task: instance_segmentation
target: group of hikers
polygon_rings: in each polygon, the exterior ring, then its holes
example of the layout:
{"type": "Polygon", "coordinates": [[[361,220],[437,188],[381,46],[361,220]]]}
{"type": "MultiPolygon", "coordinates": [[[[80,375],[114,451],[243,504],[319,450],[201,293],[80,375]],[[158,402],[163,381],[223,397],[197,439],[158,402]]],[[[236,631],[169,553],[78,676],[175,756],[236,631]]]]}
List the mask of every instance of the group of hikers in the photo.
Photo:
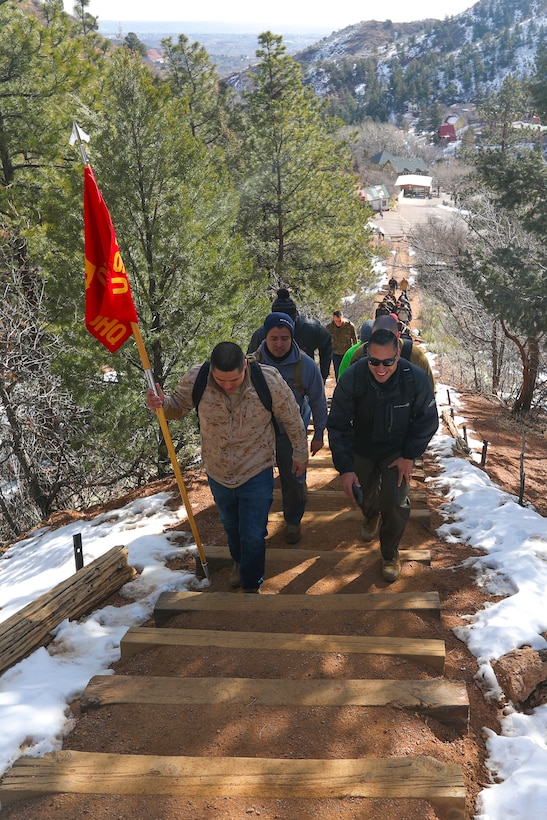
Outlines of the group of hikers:
{"type": "Polygon", "coordinates": [[[286,289],[280,289],[262,326],[254,332],[246,353],[239,345],[225,340],[214,347],[209,362],[191,367],[171,394],[166,396],[159,385],[146,391],[146,402],[151,411],[163,407],[167,419],[181,419],[195,408],[199,418],[202,458],[208,481],[226,535],[233,564],[230,587],[257,594],[264,578],[268,515],[273,499],[275,464],[279,473],[287,544],[295,544],[301,539],[301,522],[307,502],[306,475],[308,460],[324,447],[325,430],[344,493],[362,509],[361,538],[367,542],[379,537],[382,577],[390,583],[400,576],[399,545],[410,516],[409,485],[415,459],[421,456],[439,426],[433,376],[426,355],[402,333],[403,326],[396,314],[383,314],[362,324],[359,342],[341,311],[335,311],[329,326],[301,315],[286,289]],[[325,386],[333,357],[336,384],[328,413],[325,386]],[[310,420],[314,430],[308,447],[307,431],[310,420]],[[343,344],[336,341],[341,328],[344,332],[343,344]]]}
{"type": "Polygon", "coordinates": [[[409,282],[404,277],[399,284],[392,276],[388,283],[388,291],[379,305],[376,310],[376,316],[395,313],[399,319],[404,325],[408,326],[412,320],[412,310],[410,301],[408,295],[409,282]],[[400,292],[398,298],[396,292],[399,287],[400,292]]]}

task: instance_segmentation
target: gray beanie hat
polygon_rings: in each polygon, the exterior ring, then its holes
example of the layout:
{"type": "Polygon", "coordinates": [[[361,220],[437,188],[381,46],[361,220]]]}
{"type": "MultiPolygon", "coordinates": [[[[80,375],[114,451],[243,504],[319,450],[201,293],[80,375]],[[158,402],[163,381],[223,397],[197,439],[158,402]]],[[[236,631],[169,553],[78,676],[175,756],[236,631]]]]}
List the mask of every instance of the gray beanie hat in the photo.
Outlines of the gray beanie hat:
{"type": "Polygon", "coordinates": [[[360,341],[364,343],[364,342],[368,342],[372,333],[372,328],[375,320],[366,320],[362,325],[360,331],[360,341]]]}

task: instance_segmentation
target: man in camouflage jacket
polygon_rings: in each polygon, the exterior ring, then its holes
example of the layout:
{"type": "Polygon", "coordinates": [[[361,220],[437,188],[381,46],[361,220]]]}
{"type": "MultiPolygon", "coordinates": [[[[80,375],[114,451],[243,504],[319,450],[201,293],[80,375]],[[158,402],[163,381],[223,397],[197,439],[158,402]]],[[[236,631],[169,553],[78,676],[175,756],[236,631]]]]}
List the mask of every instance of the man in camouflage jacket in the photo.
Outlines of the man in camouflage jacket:
{"type": "MultiPolygon", "coordinates": [[[[227,535],[230,552],[234,562],[233,587],[241,586],[244,591],[257,592],[263,580],[268,513],[273,499],[273,468],[275,461],[275,433],[272,421],[272,413],[283,424],[293,448],[293,468],[296,475],[302,475],[306,469],[308,458],[306,433],[298,405],[290,388],[275,368],[260,364],[271,398],[271,413],[264,405],[251,380],[249,367],[241,347],[231,342],[221,342],[212,350],[208,380],[199,404],[199,413],[202,457],[211,490],[227,535]]],[[[146,395],[148,407],[153,410],[163,407],[167,419],[178,419],[187,415],[194,407],[192,392],[201,364],[189,369],[172,393],[167,397],[157,384],[157,396],[149,388],[146,395]]]]}
{"type": "Polygon", "coordinates": [[[338,381],[338,376],[341,360],[348,349],[357,343],[356,329],[352,322],[344,317],[341,310],[335,310],[333,313],[333,320],[325,326],[332,338],[332,359],[336,381],[338,381]]]}

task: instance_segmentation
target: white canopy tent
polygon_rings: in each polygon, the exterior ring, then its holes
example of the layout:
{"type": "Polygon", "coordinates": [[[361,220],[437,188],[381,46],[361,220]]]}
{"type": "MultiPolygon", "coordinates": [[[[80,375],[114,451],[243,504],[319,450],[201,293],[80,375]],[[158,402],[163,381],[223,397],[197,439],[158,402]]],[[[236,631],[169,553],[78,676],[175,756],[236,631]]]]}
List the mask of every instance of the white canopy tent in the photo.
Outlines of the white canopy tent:
{"type": "Polygon", "coordinates": [[[424,192],[429,195],[431,194],[432,182],[432,177],[418,174],[399,175],[394,185],[402,188],[406,192],[413,193],[417,191],[424,192]]]}

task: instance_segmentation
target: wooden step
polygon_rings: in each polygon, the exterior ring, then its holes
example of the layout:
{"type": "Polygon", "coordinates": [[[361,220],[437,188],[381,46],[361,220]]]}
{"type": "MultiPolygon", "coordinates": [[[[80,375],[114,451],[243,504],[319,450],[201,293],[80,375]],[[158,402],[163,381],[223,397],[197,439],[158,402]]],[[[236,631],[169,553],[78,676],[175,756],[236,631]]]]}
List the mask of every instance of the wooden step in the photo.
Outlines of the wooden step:
{"type": "MultiPolygon", "coordinates": [[[[378,654],[403,657],[416,662],[426,664],[443,674],[445,662],[445,643],[440,640],[391,637],[329,635],[293,633],[241,632],[234,631],[138,627],[131,627],[120,640],[121,658],[123,662],[136,653],[160,646],[203,647],[218,647],[227,651],[234,649],[277,651],[297,651],[301,652],[378,654]]],[[[255,594],[241,594],[242,600],[250,601],[257,598],[255,594]]]]}
{"type": "MultiPolygon", "coordinates": [[[[331,454],[325,454],[323,455],[317,455],[310,458],[308,464],[308,470],[312,468],[329,469],[335,470],[331,454]]],[[[412,473],[413,477],[422,478],[424,474],[423,462],[420,461],[415,464],[412,473]]]]}
{"type": "MultiPolygon", "coordinates": [[[[362,522],[364,516],[359,508],[348,510],[316,511],[306,510],[302,520],[302,525],[316,523],[327,524],[335,522],[350,521],[362,522]]],[[[430,510],[427,508],[420,508],[412,507],[410,514],[411,520],[418,521],[429,527],[430,517],[430,510]]],[[[270,512],[267,520],[271,523],[284,522],[283,512],[270,512]]]]}
{"type": "Polygon", "coordinates": [[[245,595],[235,594],[231,592],[165,592],[160,595],[154,608],[155,626],[161,626],[172,617],[185,612],[208,611],[252,611],[269,613],[302,611],[311,612],[333,612],[403,610],[427,610],[440,617],[440,598],[437,592],[337,594],[299,594],[255,595],[253,600],[248,600],[245,595]]]}
{"type": "Polygon", "coordinates": [[[373,759],[275,759],[247,757],[207,758],[182,756],[132,755],[62,751],[47,754],[41,758],[22,757],[15,762],[0,784],[0,799],[3,805],[9,805],[18,800],[49,794],[109,794],[142,795],[158,794],[175,796],[244,797],[284,799],[290,798],[342,798],[347,797],[421,799],[429,801],[440,816],[458,820],[465,819],[465,786],[460,765],[444,764],[430,757],[373,759]]]}
{"type": "MultiPolygon", "coordinates": [[[[363,543],[351,548],[351,551],[334,549],[328,550],[305,549],[304,547],[295,548],[291,546],[277,548],[268,546],[266,553],[267,559],[296,564],[311,560],[315,560],[329,565],[341,563],[349,567],[357,567],[361,564],[367,569],[371,558],[379,558],[379,550],[378,545],[363,543]]],[[[428,564],[432,561],[429,549],[412,548],[399,550],[399,557],[401,561],[413,561],[428,564]]],[[[231,565],[233,561],[230,555],[228,547],[223,545],[210,545],[205,548],[208,559],[224,561],[231,565]]]]}
{"type": "MultiPolygon", "coordinates": [[[[336,567],[337,571],[345,571],[349,573],[369,571],[371,559],[377,559],[379,555],[378,545],[361,543],[350,552],[333,550],[320,551],[302,548],[296,549],[288,546],[284,548],[275,548],[268,546],[266,555],[268,564],[281,562],[292,565],[295,569],[300,565],[311,561],[320,562],[325,571],[325,577],[336,567]]],[[[227,546],[217,545],[204,546],[210,574],[232,565],[233,561],[231,557],[227,546]]],[[[423,549],[399,550],[399,557],[402,562],[417,562],[427,565],[431,565],[431,554],[429,550],[423,549]]],[[[196,553],[196,575],[204,578],[204,572],[198,555],[196,553]]]]}
{"type": "MultiPolygon", "coordinates": [[[[317,489],[309,486],[308,491],[308,500],[315,498],[344,501],[348,505],[354,506],[352,501],[348,497],[342,490],[330,489],[317,489]]],[[[421,489],[415,489],[411,487],[409,493],[409,497],[413,503],[427,504],[427,492],[421,489]]],[[[275,488],[273,494],[274,500],[278,500],[282,498],[281,489],[275,488]]]]}
{"type": "Polygon", "coordinates": [[[228,678],[193,678],[113,675],[92,677],[79,701],[82,711],[115,704],[160,704],[179,705],[251,703],[264,706],[300,706],[337,707],[348,706],[406,708],[431,717],[463,735],[468,731],[469,717],[469,701],[465,682],[437,680],[309,680],[228,678]]]}

